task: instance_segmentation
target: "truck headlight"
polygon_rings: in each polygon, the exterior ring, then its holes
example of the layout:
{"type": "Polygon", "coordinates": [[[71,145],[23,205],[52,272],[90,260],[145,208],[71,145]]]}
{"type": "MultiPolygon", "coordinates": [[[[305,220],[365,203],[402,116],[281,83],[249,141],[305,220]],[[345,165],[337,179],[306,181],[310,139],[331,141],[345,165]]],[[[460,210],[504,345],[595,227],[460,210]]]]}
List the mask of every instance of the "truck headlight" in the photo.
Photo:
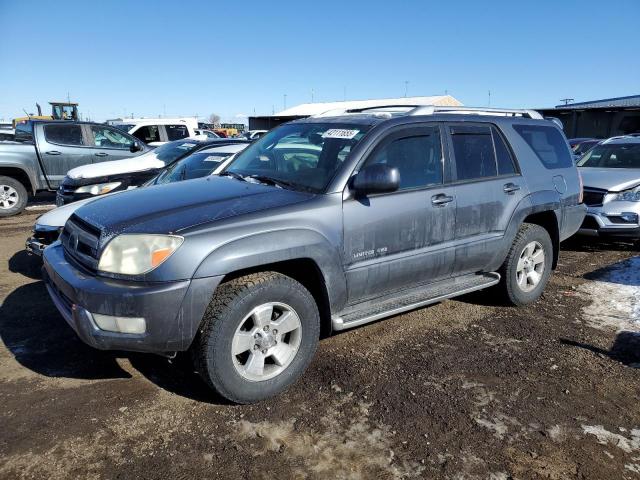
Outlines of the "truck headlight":
{"type": "Polygon", "coordinates": [[[614,199],[616,201],[623,201],[640,202],[640,186],[618,193],[614,199]]]}
{"type": "Polygon", "coordinates": [[[156,268],[172,255],[184,241],[183,237],[171,235],[137,234],[123,234],[116,237],[108,243],[99,259],[98,270],[105,272],[130,275],[144,274],[156,268]]]}
{"type": "Polygon", "coordinates": [[[104,183],[82,186],[75,190],[75,193],[88,193],[92,195],[100,195],[108,193],[120,186],[122,182],[110,182],[104,183]]]}

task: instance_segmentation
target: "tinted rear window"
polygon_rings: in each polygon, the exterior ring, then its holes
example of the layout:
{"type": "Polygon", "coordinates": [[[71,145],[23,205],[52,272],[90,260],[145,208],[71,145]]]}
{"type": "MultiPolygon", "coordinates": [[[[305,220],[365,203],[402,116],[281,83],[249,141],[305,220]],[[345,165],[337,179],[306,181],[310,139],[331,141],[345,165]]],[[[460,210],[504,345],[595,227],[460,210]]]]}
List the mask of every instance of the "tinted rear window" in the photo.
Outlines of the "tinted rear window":
{"type": "Polygon", "coordinates": [[[81,127],[79,125],[67,124],[60,123],[62,124],[50,124],[44,126],[45,137],[47,141],[56,144],[78,146],[83,145],[83,139],[81,127]]]}
{"type": "Polygon", "coordinates": [[[537,155],[543,165],[548,169],[552,169],[567,168],[573,165],[572,157],[564,137],[558,129],[551,126],[514,124],[513,127],[520,136],[521,136],[537,155]]]}

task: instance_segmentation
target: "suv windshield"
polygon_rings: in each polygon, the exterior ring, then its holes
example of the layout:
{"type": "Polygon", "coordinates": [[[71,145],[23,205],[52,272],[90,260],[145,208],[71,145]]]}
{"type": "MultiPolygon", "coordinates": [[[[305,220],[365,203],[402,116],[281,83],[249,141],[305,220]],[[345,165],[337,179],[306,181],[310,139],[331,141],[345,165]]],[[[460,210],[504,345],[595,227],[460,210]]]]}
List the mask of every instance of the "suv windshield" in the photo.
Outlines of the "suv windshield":
{"type": "Polygon", "coordinates": [[[238,155],[225,171],[247,178],[255,177],[257,181],[269,181],[288,188],[317,192],[324,190],[352,149],[372,126],[363,124],[309,123],[292,123],[280,127],[266,134],[238,155]]]}
{"type": "Polygon", "coordinates": [[[598,145],[586,153],[578,163],[578,167],[615,168],[640,168],[640,143],[629,143],[627,144],[610,144],[598,145]]]}
{"type": "Polygon", "coordinates": [[[214,147],[214,149],[207,149],[193,153],[185,158],[174,163],[167,167],[153,182],[153,184],[163,184],[202,177],[210,174],[227,158],[233,154],[233,152],[224,152],[219,149],[222,147],[214,147]]]}
{"type": "Polygon", "coordinates": [[[180,141],[174,141],[158,147],[153,151],[157,159],[163,161],[166,165],[181,157],[187,153],[193,150],[201,144],[195,141],[190,142],[180,141]]]}

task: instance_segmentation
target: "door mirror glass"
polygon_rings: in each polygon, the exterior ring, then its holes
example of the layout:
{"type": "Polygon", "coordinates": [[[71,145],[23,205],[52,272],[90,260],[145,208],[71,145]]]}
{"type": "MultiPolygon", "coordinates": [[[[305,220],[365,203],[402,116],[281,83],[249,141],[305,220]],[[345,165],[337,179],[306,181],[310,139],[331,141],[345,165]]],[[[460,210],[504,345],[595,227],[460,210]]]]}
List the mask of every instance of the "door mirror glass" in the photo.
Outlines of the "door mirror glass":
{"type": "Polygon", "coordinates": [[[355,177],[353,181],[353,188],[358,195],[363,195],[379,193],[386,193],[398,190],[400,183],[400,174],[397,168],[384,164],[372,164],[362,169],[355,177]]]}

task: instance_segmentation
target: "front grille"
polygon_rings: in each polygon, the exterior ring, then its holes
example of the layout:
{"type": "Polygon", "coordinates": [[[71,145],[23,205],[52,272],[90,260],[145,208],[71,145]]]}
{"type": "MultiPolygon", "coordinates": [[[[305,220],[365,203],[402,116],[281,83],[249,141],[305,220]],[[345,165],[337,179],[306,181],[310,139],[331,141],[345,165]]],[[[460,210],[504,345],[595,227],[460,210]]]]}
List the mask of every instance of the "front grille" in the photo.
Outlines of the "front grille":
{"type": "Polygon", "coordinates": [[[82,220],[74,214],[66,223],[60,238],[66,253],[84,266],[92,270],[96,270],[98,263],[98,251],[100,235],[100,231],[95,227],[82,220]]]}
{"type": "Polygon", "coordinates": [[[599,229],[599,225],[595,219],[591,216],[586,215],[581,226],[582,229],[588,229],[595,230],[599,229]]]}
{"type": "Polygon", "coordinates": [[[603,204],[604,198],[607,193],[607,190],[596,189],[592,189],[584,188],[584,197],[583,202],[588,206],[602,206],[603,204]]]}

